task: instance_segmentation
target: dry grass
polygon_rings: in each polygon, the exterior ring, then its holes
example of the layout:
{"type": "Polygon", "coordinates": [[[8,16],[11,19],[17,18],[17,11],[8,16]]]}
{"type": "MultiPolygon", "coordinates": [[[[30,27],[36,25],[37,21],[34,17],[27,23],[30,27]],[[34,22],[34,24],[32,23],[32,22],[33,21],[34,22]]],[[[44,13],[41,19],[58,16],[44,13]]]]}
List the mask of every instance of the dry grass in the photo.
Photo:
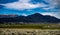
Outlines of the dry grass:
{"type": "Polygon", "coordinates": [[[1,28],[0,31],[0,35],[47,35],[45,34],[50,35],[55,35],[60,34],[60,30],[53,30],[45,29],[47,30],[37,29],[8,29],[4,28],[6,29],[1,28]]]}

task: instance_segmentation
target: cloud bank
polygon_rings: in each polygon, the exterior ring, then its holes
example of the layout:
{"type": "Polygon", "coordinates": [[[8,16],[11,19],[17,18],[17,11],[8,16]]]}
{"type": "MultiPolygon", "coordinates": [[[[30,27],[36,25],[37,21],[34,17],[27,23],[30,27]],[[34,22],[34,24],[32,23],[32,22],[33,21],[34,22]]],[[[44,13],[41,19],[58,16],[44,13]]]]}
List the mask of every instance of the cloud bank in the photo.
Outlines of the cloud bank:
{"type": "Polygon", "coordinates": [[[31,9],[37,8],[41,8],[45,10],[51,10],[56,8],[54,7],[58,7],[57,4],[58,4],[58,0],[42,0],[38,1],[40,0],[35,0],[35,3],[36,2],[38,3],[34,4],[30,1],[34,1],[34,0],[17,0],[19,1],[8,3],[4,4],[0,4],[1,5],[5,6],[5,8],[14,9],[20,10],[31,9]],[[47,3],[48,3],[48,4],[47,5],[47,3]]]}
{"type": "Polygon", "coordinates": [[[0,4],[3,5],[7,8],[12,9],[22,10],[26,9],[30,9],[42,7],[46,7],[47,5],[43,3],[39,3],[35,4],[30,3],[31,0],[19,0],[19,1],[11,3],[4,4],[0,4]]]}
{"type": "Polygon", "coordinates": [[[47,15],[53,16],[60,19],[60,14],[59,16],[60,12],[44,12],[46,13],[42,13],[40,14],[47,15]]]}

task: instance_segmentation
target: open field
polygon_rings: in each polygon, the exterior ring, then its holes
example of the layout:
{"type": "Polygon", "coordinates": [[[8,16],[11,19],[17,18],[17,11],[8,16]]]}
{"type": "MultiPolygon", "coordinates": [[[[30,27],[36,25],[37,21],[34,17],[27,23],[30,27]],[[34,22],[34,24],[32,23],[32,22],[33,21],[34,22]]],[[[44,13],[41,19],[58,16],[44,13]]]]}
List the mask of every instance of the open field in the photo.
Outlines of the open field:
{"type": "Polygon", "coordinates": [[[0,28],[0,35],[60,35],[60,30],[51,30],[45,29],[47,30],[37,29],[5,29],[7,28],[3,29],[5,28],[0,28]]]}
{"type": "Polygon", "coordinates": [[[60,35],[60,24],[0,24],[0,35],[60,35]]]}
{"type": "Polygon", "coordinates": [[[60,29],[60,24],[0,24],[0,28],[21,28],[32,29],[60,29]]]}

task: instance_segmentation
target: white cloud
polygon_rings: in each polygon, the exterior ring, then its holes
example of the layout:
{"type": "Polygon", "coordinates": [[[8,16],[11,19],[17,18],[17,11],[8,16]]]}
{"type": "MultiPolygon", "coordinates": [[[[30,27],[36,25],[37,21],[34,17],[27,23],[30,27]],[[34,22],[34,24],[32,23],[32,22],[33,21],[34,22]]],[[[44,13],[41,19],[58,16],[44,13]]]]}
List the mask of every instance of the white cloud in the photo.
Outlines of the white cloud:
{"type": "Polygon", "coordinates": [[[50,10],[54,9],[57,5],[59,0],[43,0],[48,3],[49,3],[49,5],[43,4],[45,3],[41,3],[33,4],[29,2],[32,0],[20,0],[15,2],[4,4],[0,4],[1,5],[5,6],[6,8],[13,9],[21,10],[28,9],[32,9],[41,7],[41,8],[45,10],[49,10],[50,8],[50,10]]]}
{"type": "Polygon", "coordinates": [[[42,8],[45,10],[49,10],[51,8],[42,8]]]}
{"type": "Polygon", "coordinates": [[[44,7],[48,6],[42,3],[38,3],[36,4],[28,3],[32,0],[19,0],[19,1],[11,3],[4,4],[0,4],[3,5],[7,8],[20,10],[29,9],[31,9],[40,7],[44,7]]]}
{"type": "Polygon", "coordinates": [[[27,16],[27,14],[23,13],[22,16],[27,16]]]}
{"type": "Polygon", "coordinates": [[[53,16],[60,19],[60,14],[59,16],[60,12],[44,12],[46,13],[42,13],[40,14],[47,15],[53,16]]]}
{"type": "Polygon", "coordinates": [[[57,1],[59,0],[45,0],[45,2],[49,3],[48,7],[47,8],[43,8],[43,9],[48,10],[50,10],[48,9],[52,10],[57,6],[58,2],[57,1]]]}

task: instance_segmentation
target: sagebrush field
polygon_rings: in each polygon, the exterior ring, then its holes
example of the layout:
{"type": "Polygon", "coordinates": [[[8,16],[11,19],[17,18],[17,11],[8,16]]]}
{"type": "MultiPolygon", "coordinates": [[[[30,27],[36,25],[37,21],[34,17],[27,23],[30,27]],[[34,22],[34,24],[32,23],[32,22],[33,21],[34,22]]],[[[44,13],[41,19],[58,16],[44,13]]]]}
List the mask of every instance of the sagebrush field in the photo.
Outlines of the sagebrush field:
{"type": "Polygon", "coordinates": [[[38,23],[34,24],[33,23],[31,24],[32,23],[28,24],[16,24],[12,23],[14,24],[10,24],[6,23],[8,24],[0,24],[0,28],[24,28],[31,29],[29,28],[34,29],[60,29],[60,24],[52,24],[54,23],[49,24],[45,23],[44,25],[44,23],[40,24],[36,24],[38,23]]]}

